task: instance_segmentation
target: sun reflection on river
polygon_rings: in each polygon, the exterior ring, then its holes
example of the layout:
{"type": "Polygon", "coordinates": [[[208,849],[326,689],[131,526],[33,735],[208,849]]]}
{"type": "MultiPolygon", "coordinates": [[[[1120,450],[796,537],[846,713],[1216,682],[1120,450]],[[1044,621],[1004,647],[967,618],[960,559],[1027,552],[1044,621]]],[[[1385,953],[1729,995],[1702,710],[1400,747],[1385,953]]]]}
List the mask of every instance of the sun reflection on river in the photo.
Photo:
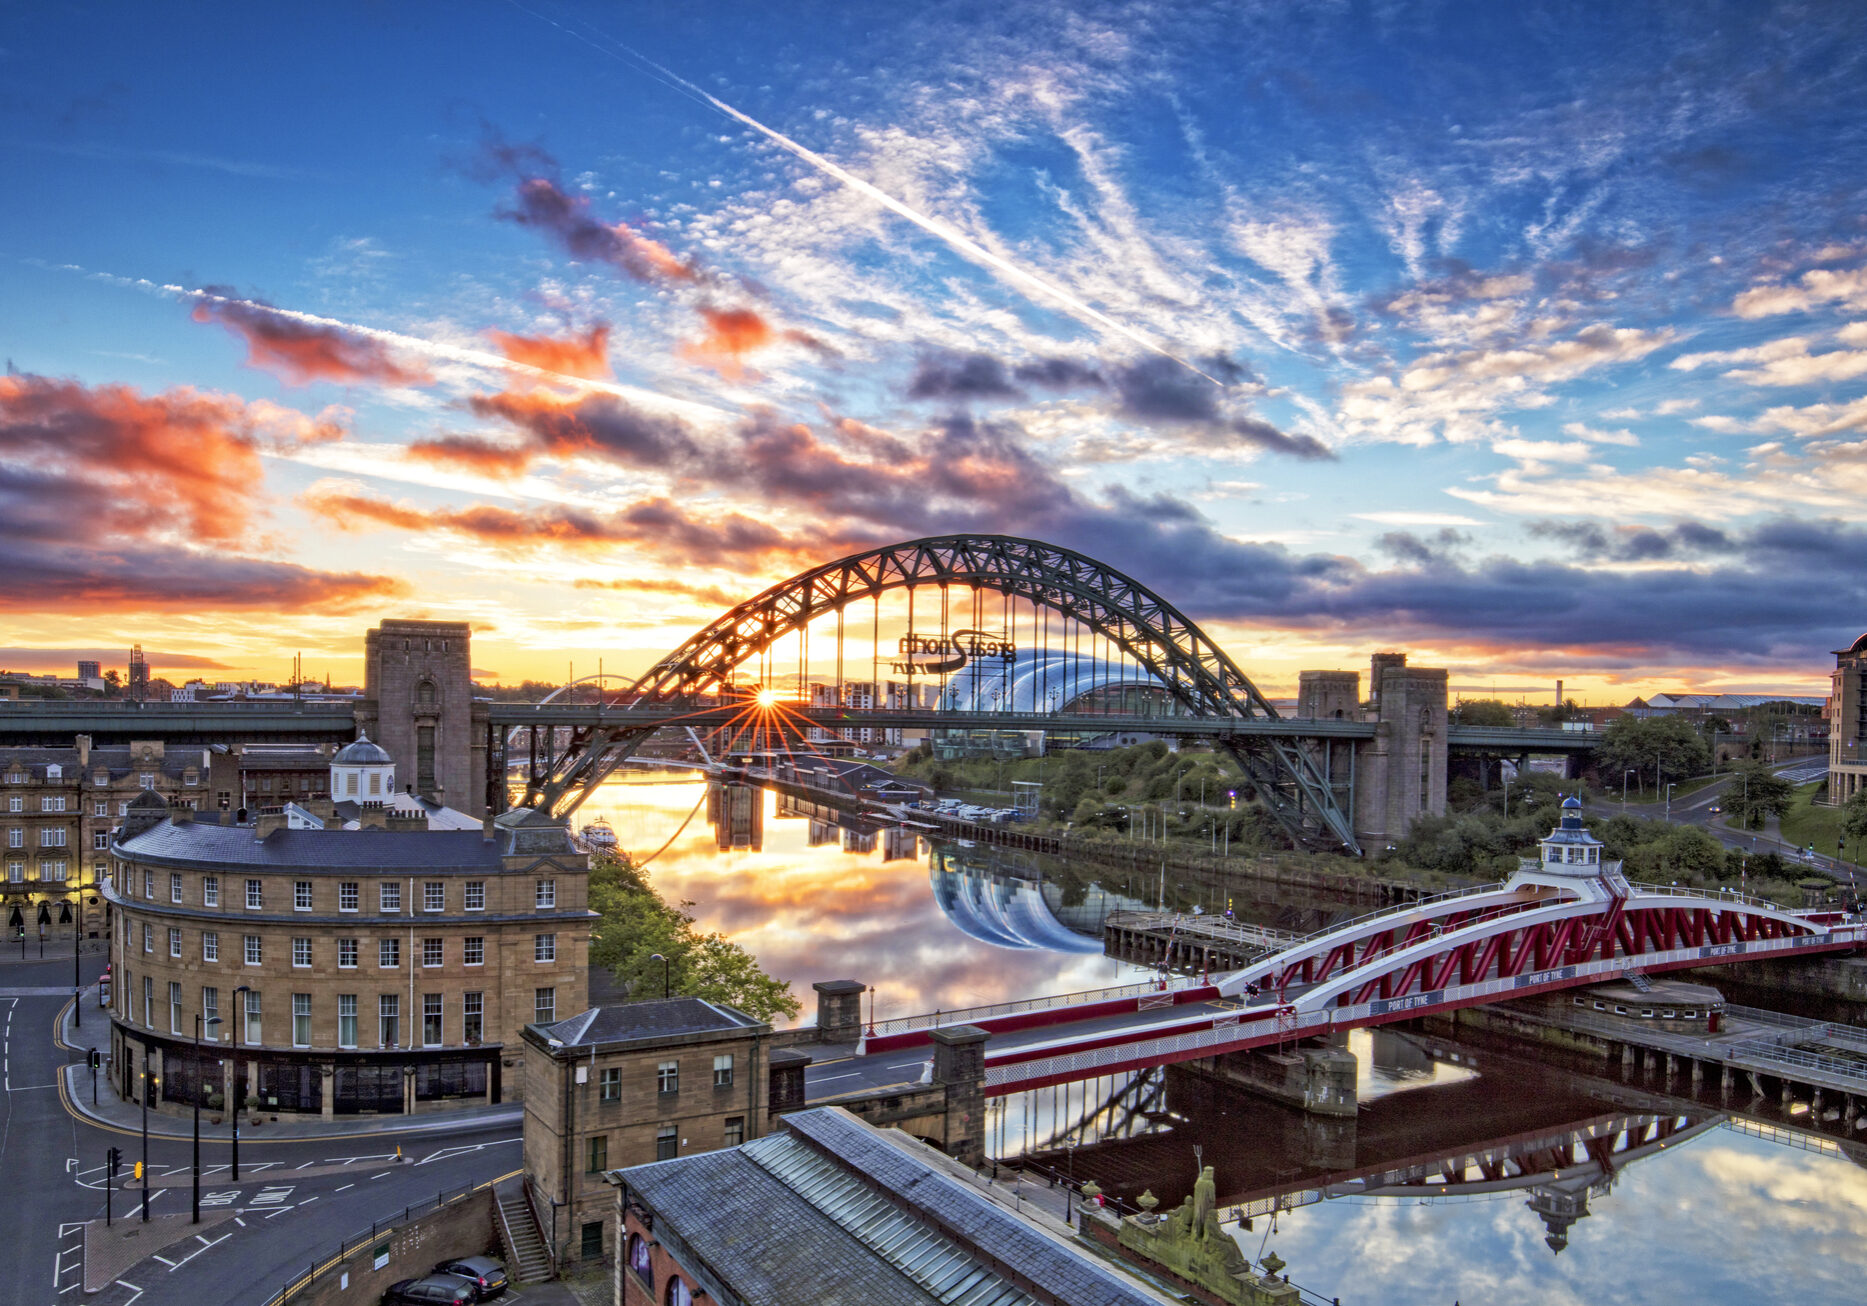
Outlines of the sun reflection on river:
{"type": "Polygon", "coordinates": [[[606,783],[580,811],[578,823],[604,816],[630,854],[642,859],[662,849],[648,866],[649,876],[665,898],[687,901],[700,929],[722,932],[751,951],[769,972],[790,981],[810,1021],[815,1011],[811,983],[851,978],[875,986],[875,1013],[879,1018],[976,1005],[1128,982],[1144,972],[1095,953],[1069,955],[1041,950],[1000,947],[966,935],[945,916],[930,887],[927,843],[909,838],[900,847],[883,838],[848,834],[807,818],[783,816],[777,794],[758,790],[761,829],[757,848],[723,849],[707,814],[704,781],[627,778],[606,783]]]}

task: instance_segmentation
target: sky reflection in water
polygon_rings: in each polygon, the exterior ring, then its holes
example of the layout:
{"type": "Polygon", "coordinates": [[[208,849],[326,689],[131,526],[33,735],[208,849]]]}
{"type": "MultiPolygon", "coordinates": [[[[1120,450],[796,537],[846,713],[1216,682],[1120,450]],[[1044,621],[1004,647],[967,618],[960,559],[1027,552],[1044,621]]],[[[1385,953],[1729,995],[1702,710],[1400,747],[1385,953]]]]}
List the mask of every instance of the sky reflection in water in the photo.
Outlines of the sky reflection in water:
{"type": "MultiPolygon", "coordinates": [[[[1717,1128],[1623,1168],[1607,1196],[1596,1196],[1559,1256],[1545,1246],[1546,1227],[1519,1191],[1487,1200],[1431,1204],[1395,1199],[1342,1199],[1282,1212],[1272,1235],[1264,1217],[1238,1238],[1249,1256],[1273,1249],[1289,1263],[1292,1279],[1324,1297],[1387,1306],[1442,1306],[1500,1302],[1576,1306],[1858,1300],[1867,1271],[1867,1171],[1843,1156],[1798,1150],[1726,1129],[1717,1128]]],[[[850,977],[875,985],[881,1017],[1127,982],[1144,972],[1103,957],[1000,947],[968,936],[942,913],[931,884],[925,843],[911,857],[885,861],[881,840],[872,852],[845,852],[840,839],[812,848],[810,821],[778,818],[776,795],[764,793],[761,850],[722,851],[704,806],[648,868],[664,895],[689,901],[700,928],[726,932],[792,985],[812,1019],[811,982],[850,977]]],[[[642,857],[669,841],[705,793],[700,782],[628,779],[608,785],[585,807],[581,820],[606,815],[624,847],[642,857]]],[[[1474,1071],[1440,1062],[1377,1065],[1365,1031],[1351,1035],[1364,1105],[1387,1097],[1383,1110],[1434,1112],[1436,1093],[1473,1081],[1474,1071]]],[[[1022,1106],[1007,1100],[1004,1124],[1016,1136],[1022,1106]]],[[[1235,1111],[1275,1110],[1240,1094],[1235,1111]]],[[[1209,1162],[1226,1150],[1223,1137],[1207,1137],[1209,1162]]],[[[1533,1089],[1499,1080],[1496,1090],[1505,1097],[1533,1089]]]]}
{"type": "MultiPolygon", "coordinates": [[[[880,839],[872,852],[845,852],[839,842],[811,848],[809,820],[777,818],[777,795],[765,792],[762,849],[722,851],[703,808],[647,869],[656,887],[668,898],[688,900],[699,928],[723,932],[754,953],[766,970],[791,982],[809,1021],[814,1015],[813,982],[848,978],[874,985],[878,1017],[969,1006],[1128,982],[1144,972],[1097,954],[1071,955],[1000,947],[969,937],[947,920],[931,891],[925,842],[916,857],[884,861],[880,839]]],[[[581,809],[579,821],[607,816],[624,848],[641,858],[668,841],[704,794],[701,782],[629,780],[607,784],[581,809]]]]}

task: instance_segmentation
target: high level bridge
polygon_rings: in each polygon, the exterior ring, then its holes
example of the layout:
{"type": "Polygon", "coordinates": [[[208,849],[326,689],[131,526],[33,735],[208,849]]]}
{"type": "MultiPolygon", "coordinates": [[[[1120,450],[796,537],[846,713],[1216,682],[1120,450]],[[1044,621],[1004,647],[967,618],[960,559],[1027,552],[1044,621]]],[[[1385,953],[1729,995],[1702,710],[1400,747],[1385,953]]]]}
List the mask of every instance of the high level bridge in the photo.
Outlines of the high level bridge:
{"type": "Polygon", "coordinates": [[[1447,759],[1454,749],[1512,756],[1582,753],[1599,743],[1594,731],[1466,728],[1448,722],[1445,671],[1407,666],[1404,654],[1376,653],[1365,700],[1357,672],[1303,672],[1296,713],[1280,715],[1231,656],[1183,612],[1141,582],[1078,552],[1022,538],[971,534],[923,538],[857,553],[800,573],[733,607],[629,684],[606,675],[585,692],[538,704],[475,701],[470,681],[469,630],[463,623],[389,621],[367,635],[365,697],[354,702],[152,704],[0,702],[0,744],[165,740],[172,743],[344,742],[366,728],[423,795],[472,812],[505,808],[511,772],[522,774],[523,804],[568,816],[623,762],[661,731],[692,732],[727,750],[812,753],[828,738],[874,740],[904,730],[929,730],[944,738],[1006,739],[1020,732],[1044,732],[1051,740],[1139,734],[1205,740],[1237,759],[1254,793],[1299,846],[1352,851],[1402,835],[1416,816],[1444,811],[1447,759]]]}
{"type": "Polygon", "coordinates": [[[1854,950],[1867,941],[1867,918],[1791,911],[1732,891],[1709,893],[1628,882],[1581,823],[1578,800],[1569,799],[1560,824],[1508,882],[1464,890],[1351,920],[1289,945],[1214,980],[1073,995],[1004,1011],[954,1012],[882,1023],[864,1038],[859,1057],[839,1067],[840,1077],[866,1079],[865,1064],[887,1074],[942,1027],[984,1030],[985,1092],[997,1095],[1266,1046],[1642,973],[1854,950]]]}

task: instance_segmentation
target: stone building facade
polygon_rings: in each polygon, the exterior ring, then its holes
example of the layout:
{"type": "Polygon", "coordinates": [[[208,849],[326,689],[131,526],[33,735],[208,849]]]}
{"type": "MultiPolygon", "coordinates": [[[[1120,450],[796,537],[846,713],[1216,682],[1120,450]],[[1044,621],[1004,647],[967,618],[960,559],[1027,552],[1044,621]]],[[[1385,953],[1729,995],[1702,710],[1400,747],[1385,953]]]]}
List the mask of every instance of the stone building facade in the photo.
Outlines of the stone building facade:
{"type": "Polygon", "coordinates": [[[94,747],[89,736],[77,734],[69,747],[0,747],[0,909],[8,938],[69,940],[76,935],[99,937],[107,927],[97,890],[107,871],[111,833],[137,796],[153,791],[178,808],[200,806],[208,791],[208,749],[167,747],[160,739],[94,747]]]}
{"type": "Polygon", "coordinates": [[[113,1082],[131,1098],[146,1071],[161,1084],[152,1104],[221,1105],[236,1085],[257,1110],[331,1115],[370,1112],[405,1113],[521,1097],[518,1038],[524,1026],[584,1006],[592,913],[587,908],[587,858],[572,846],[564,823],[518,808],[476,830],[290,828],[278,810],[243,825],[223,821],[224,814],[171,810],[157,794],[136,798],[110,849],[110,873],[103,892],[112,920],[113,1082]],[[197,1016],[222,1022],[204,1030],[200,1057],[193,1050],[197,1016]]]}
{"type": "Polygon", "coordinates": [[[555,1232],[561,1260],[589,1260],[613,1253],[613,1194],[603,1179],[606,1170],[733,1146],[762,1136],[767,1131],[769,1026],[729,1007],[688,996],[594,1008],[555,1023],[530,1025],[523,1034],[526,1087],[523,1150],[526,1170],[537,1192],[550,1200],[560,1222],[555,1232]]]}

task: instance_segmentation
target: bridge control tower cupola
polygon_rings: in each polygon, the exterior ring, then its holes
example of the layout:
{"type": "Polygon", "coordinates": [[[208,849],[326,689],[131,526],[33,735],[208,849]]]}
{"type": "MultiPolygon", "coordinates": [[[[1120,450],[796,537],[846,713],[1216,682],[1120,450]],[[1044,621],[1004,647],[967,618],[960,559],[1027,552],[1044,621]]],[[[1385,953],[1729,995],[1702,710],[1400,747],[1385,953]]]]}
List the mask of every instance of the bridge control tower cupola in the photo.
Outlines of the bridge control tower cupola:
{"type": "Polygon", "coordinates": [[[1603,843],[1583,826],[1581,814],[1582,803],[1578,797],[1571,795],[1561,804],[1561,816],[1557,827],[1541,841],[1539,861],[1543,869],[1551,872],[1594,875],[1600,872],[1603,843]]]}

